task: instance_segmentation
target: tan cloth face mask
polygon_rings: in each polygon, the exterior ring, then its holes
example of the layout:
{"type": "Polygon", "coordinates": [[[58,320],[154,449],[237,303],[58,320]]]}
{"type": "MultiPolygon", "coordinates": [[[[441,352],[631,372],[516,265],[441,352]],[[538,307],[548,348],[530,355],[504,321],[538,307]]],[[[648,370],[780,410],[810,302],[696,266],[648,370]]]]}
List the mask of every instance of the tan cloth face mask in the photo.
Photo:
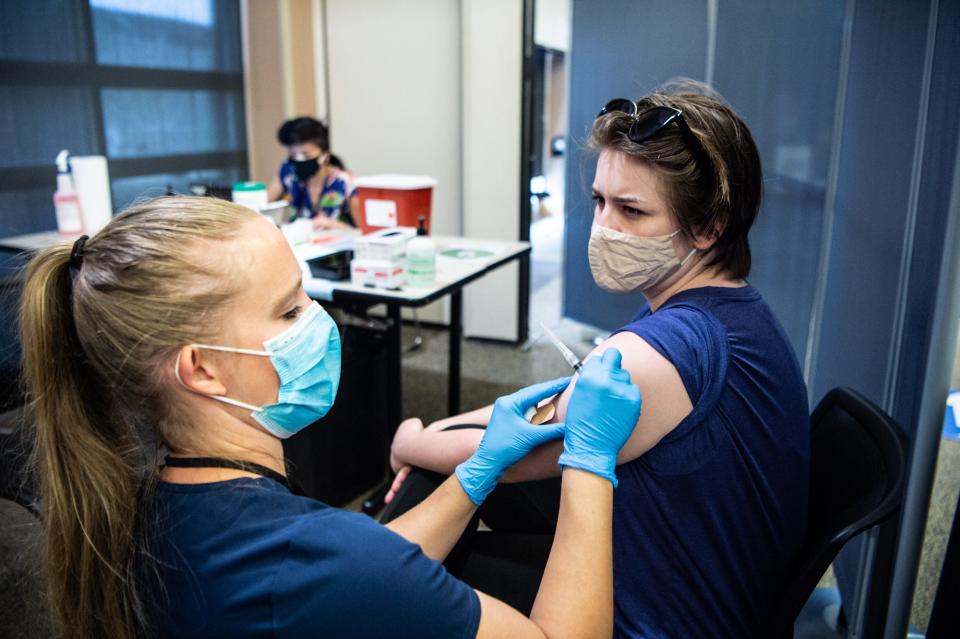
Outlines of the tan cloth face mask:
{"type": "Polygon", "coordinates": [[[672,238],[680,232],[679,230],[667,235],[644,237],[620,232],[600,225],[594,219],[588,247],[588,257],[593,277],[598,286],[610,292],[619,293],[642,292],[660,283],[681,269],[696,252],[696,247],[682,260],[677,259],[672,238]]]}

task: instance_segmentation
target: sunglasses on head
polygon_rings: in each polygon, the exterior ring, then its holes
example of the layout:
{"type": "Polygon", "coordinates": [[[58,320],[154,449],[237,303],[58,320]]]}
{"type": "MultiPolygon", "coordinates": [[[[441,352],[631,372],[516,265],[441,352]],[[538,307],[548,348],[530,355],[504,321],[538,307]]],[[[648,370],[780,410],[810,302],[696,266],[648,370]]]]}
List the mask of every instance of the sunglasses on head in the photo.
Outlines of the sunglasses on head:
{"type": "Polygon", "coordinates": [[[607,103],[598,114],[597,118],[612,112],[621,112],[631,116],[634,120],[628,131],[628,136],[630,140],[638,144],[642,143],[654,137],[662,131],[672,123],[676,124],[686,143],[692,152],[695,160],[704,175],[712,175],[711,164],[702,144],[686,123],[681,110],[671,107],[663,106],[653,107],[640,113],[638,104],[632,100],[620,98],[616,98],[607,103]]]}

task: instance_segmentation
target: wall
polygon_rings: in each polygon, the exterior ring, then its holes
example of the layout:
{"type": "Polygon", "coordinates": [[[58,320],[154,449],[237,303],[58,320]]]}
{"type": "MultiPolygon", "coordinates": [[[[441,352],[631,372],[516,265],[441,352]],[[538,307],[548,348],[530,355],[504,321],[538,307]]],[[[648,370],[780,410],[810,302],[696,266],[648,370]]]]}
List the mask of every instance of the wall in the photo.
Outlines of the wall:
{"type": "Polygon", "coordinates": [[[534,25],[534,43],[540,46],[565,52],[569,50],[570,44],[570,24],[571,0],[536,0],[535,4],[534,25]]]}
{"type": "Polygon", "coordinates": [[[592,203],[589,196],[596,159],[583,148],[593,119],[606,102],[615,97],[638,97],[674,76],[705,77],[707,30],[703,0],[681,0],[669,3],[618,0],[602,3],[573,0],[570,66],[569,118],[566,168],[565,223],[564,316],[605,329],[613,329],[629,321],[644,303],[641,297],[608,294],[596,287],[587,264],[587,244],[592,218],[592,203]]]}
{"type": "MultiPolygon", "coordinates": [[[[522,2],[518,0],[462,0],[463,178],[463,232],[464,236],[516,241],[519,237],[521,106],[522,22],[522,2]]],[[[515,263],[497,270],[466,289],[464,299],[465,335],[512,340],[517,340],[518,286],[518,268],[515,263]]]]}
{"type": "Polygon", "coordinates": [[[281,48],[280,17],[277,4],[273,2],[259,2],[255,0],[243,0],[242,5],[244,80],[249,171],[251,179],[266,181],[277,171],[284,154],[275,139],[275,131],[285,116],[282,75],[276,71],[282,68],[283,56],[281,48]]]}
{"type": "Polygon", "coordinates": [[[404,173],[432,175],[439,182],[434,192],[432,223],[435,233],[456,235],[461,231],[460,54],[460,15],[458,3],[443,0],[410,0],[402,3],[327,0],[327,23],[330,112],[330,124],[337,151],[355,174],[404,173]]]}
{"type": "MultiPolygon", "coordinates": [[[[327,63],[331,134],[335,151],[356,175],[387,173],[425,174],[437,179],[433,195],[431,229],[434,234],[453,235],[461,234],[461,171],[460,16],[459,3],[442,0],[412,0],[401,3],[376,1],[326,0],[327,63]]],[[[422,320],[445,321],[444,300],[420,312],[422,320]]]]}
{"type": "Polygon", "coordinates": [[[284,120],[301,115],[311,115],[322,119],[324,115],[316,96],[323,96],[317,78],[322,79],[322,66],[318,71],[314,37],[320,3],[316,0],[242,0],[242,11],[245,91],[249,171],[251,179],[268,182],[274,177],[287,152],[276,140],[276,131],[284,120]]]}
{"type": "Polygon", "coordinates": [[[306,115],[321,117],[316,104],[318,74],[315,65],[317,59],[314,53],[315,44],[313,11],[317,8],[312,0],[279,0],[281,40],[283,58],[283,72],[285,113],[287,117],[306,115]]]}

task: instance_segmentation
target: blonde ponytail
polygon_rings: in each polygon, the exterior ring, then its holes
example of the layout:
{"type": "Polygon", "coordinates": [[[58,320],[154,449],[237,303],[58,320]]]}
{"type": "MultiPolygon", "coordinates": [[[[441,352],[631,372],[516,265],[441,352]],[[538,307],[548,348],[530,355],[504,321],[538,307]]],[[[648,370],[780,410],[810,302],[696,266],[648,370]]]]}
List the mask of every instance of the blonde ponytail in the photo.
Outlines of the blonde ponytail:
{"type": "Polygon", "coordinates": [[[141,496],[155,479],[155,467],[147,461],[135,427],[138,422],[158,425],[162,441],[169,442],[187,434],[178,432],[173,408],[166,400],[161,365],[178,346],[209,336],[216,310],[233,292],[209,257],[213,243],[233,237],[241,222],[256,214],[247,209],[208,198],[168,197],[140,203],[118,217],[87,243],[82,265],[72,264],[70,243],[38,253],[28,264],[21,306],[20,326],[25,382],[35,422],[33,448],[40,481],[41,512],[45,533],[45,569],[51,606],[64,636],[125,638],[141,635],[147,623],[137,575],[142,574],[145,532],[141,528],[141,496]]]}

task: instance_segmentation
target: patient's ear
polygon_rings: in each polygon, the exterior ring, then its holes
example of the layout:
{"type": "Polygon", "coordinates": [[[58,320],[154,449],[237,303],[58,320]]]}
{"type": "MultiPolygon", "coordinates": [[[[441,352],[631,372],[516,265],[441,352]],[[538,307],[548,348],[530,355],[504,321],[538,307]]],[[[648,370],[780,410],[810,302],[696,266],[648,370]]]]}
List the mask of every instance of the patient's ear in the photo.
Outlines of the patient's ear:
{"type": "Polygon", "coordinates": [[[226,395],[226,388],[220,381],[218,375],[219,371],[213,359],[205,356],[204,350],[192,345],[187,345],[180,348],[175,359],[175,375],[179,380],[179,385],[198,393],[206,395],[226,395]]]}
{"type": "Polygon", "coordinates": [[[702,252],[708,251],[717,241],[725,229],[726,221],[720,221],[710,228],[695,232],[691,244],[697,249],[702,252]]]}

